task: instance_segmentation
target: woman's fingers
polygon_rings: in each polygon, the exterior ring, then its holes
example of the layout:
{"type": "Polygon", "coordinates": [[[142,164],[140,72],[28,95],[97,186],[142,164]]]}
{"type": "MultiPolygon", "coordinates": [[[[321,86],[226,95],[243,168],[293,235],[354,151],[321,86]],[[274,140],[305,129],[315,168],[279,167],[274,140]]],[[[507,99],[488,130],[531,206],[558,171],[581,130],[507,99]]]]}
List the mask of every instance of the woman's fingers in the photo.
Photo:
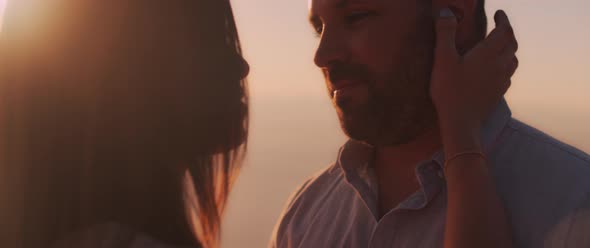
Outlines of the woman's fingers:
{"type": "Polygon", "coordinates": [[[504,11],[500,10],[495,13],[494,19],[496,23],[496,27],[488,36],[483,42],[485,47],[494,55],[498,54],[504,50],[508,47],[510,47],[510,49],[515,51],[518,50],[518,46],[512,27],[508,18],[504,11]]]}
{"type": "Polygon", "coordinates": [[[457,20],[455,16],[449,8],[445,8],[440,11],[439,17],[436,22],[436,53],[435,58],[438,60],[446,61],[452,57],[457,57],[458,53],[456,47],[456,40],[457,20]]]}
{"type": "Polygon", "coordinates": [[[502,85],[502,92],[503,94],[507,92],[512,83],[511,79],[518,67],[518,63],[519,63],[517,56],[513,56],[511,60],[505,64],[501,65],[503,69],[501,73],[502,73],[502,78],[503,78],[502,82],[504,82],[504,85],[502,85]]]}
{"type": "Polygon", "coordinates": [[[511,86],[511,78],[515,73],[518,67],[519,62],[516,53],[518,50],[518,44],[509,20],[504,11],[499,10],[496,14],[494,18],[496,22],[496,27],[484,42],[487,42],[487,45],[491,53],[490,56],[496,57],[497,64],[500,73],[504,79],[503,81],[505,84],[503,88],[504,92],[511,86]]]}
{"type": "Polygon", "coordinates": [[[514,56],[510,64],[509,63],[509,68],[508,73],[509,77],[512,77],[515,73],[519,65],[519,61],[517,57],[515,56],[514,56]]]}
{"type": "Polygon", "coordinates": [[[497,63],[503,67],[504,68],[511,68],[513,63],[515,62],[516,56],[516,48],[512,46],[508,46],[503,50],[501,54],[497,55],[497,63]]]}
{"type": "Polygon", "coordinates": [[[497,68],[496,72],[498,73],[499,78],[499,82],[502,86],[501,87],[502,92],[505,93],[511,85],[511,78],[515,73],[518,67],[519,61],[515,54],[512,52],[510,53],[506,53],[499,57],[496,64],[497,68]]]}

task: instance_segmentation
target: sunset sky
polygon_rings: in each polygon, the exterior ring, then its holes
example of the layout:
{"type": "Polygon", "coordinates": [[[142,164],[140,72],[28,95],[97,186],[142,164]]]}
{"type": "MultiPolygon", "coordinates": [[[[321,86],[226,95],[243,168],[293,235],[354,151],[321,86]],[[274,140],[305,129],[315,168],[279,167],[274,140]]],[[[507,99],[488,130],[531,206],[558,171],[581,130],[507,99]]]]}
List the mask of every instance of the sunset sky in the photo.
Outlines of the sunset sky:
{"type": "MultiPolygon", "coordinates": [[[[265,247],[279,214],[291,192],[309,176],[327,166],[335,160],[339,146],[345,141],[328,98],[323,81],[312,60],[318,41],[307,21],[308,0],[231,0],[246,57],[252,67],[249,79],[251,96],[251,132],[248,159],[233,192],[224,222],[222,247],[265,247]]],[[[490,19],[490,29],[494,26],[492,18],[494,11],[500,8],[506,10],[513,24],[520,45],[519,55],[520,65],[507,98],[515,117],[585,151],[590,153],[590,81],[587,76],[590,71],[590,0],[487,0],[487,8],[490,19]]],[[[0,0],[1,5],[8,0],[0,0]]]]}

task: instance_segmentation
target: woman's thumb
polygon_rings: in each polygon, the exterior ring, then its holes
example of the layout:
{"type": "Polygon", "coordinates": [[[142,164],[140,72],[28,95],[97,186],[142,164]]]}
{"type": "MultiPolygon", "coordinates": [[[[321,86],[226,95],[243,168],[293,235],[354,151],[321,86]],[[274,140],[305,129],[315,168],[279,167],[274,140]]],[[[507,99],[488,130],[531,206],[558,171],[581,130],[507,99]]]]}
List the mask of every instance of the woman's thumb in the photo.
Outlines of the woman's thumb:
{"type": "Polygon", "coordinates": [[[440,12],[436,22],[436,53],[443,56],[457,55],[456,42],[456,38],[457,21],[456,17],[452,11],[448,8],[443,8],[440,12]]]}

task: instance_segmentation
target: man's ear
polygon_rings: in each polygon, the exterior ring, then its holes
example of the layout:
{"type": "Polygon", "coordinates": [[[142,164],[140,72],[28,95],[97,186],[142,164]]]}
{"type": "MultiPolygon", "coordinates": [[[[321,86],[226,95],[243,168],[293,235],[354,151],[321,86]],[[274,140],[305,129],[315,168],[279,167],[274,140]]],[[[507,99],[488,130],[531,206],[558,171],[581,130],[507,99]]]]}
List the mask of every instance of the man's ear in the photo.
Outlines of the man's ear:
{"type": "Polygon", "coordinates": [[[477,4],[479,0],[433,0],[433,12],[437,17],[441,9],[446,8],[450,8],[457,18],[458,23],[457,30],[457,34],[456,40],[458,51],[462,53],[473,46],[473,32],[475,29],[475,13],[477,4]]]}

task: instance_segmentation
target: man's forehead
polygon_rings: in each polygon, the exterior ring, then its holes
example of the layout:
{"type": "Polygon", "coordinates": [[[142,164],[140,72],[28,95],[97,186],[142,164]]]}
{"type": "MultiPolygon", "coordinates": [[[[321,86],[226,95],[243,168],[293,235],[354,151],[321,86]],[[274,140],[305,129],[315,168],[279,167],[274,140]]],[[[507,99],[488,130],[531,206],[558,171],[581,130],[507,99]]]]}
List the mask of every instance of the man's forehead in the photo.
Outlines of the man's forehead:
{"type": "Polygon", "coordinates": [[[318,9],[323,8],[343,8],[351,4],[360,3],[364,3],[377,1],[379,0],[308,0],[308,8],[310,13],[316,12],[318,9]]]}

